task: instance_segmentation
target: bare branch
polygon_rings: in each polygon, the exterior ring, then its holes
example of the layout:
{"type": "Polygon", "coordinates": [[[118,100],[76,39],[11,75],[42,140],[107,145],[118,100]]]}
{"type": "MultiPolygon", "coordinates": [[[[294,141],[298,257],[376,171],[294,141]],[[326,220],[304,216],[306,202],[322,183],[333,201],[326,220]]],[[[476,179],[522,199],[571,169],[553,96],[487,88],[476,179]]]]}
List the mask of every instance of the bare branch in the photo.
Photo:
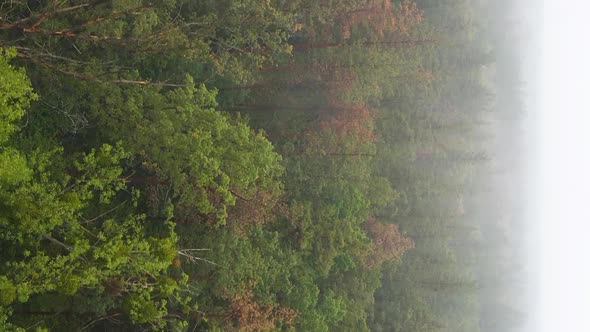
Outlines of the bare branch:
{"type": "Polygon", "coordinates": [[[43,237],[53,243],[64,248],[68,251],[70,251],[72,250],[71,246],[69,246],[58,240],[48,234],[45,233],[41,235],[43,236],[43,237]]]}
{"type": "Polygon", "coordinates": [[[214,262],[200,257],[195,256],[190,252],[193,251],[204,250],[202,249],[183,249],[177,251],[178,254],[188,259],[191,263],[195,263],[199,261],[203,261],[210,264],[220,267],[224,268],[228,268],[227,267],[219,265],[214,262]]]}
{"type": "Polygon", "coordinates": [[[29,60],[42,66],[56,71],[64,75],[74,77],[81,80],[102,83],[126,84],[135,85],[153,86],[174,87],[186,87],[190,85],[184,84],[161,82],[154,82],[143,80],[129,80],[125,79],[107,80],[101,80],[97,78],[88,76],[80,73],[68,71],[60,68],[57,66],[36,58],[29,54],[19,51],[16,55],[20,58],[29,60]]]}

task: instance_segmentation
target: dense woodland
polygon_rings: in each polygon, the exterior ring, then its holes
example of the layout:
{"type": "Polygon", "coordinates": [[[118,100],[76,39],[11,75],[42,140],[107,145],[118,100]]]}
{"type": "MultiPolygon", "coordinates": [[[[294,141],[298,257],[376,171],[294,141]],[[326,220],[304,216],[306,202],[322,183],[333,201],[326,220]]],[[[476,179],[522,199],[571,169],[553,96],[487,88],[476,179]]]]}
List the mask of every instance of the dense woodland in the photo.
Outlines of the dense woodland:
{"type": "Polygon", "coordinates": [[[501,211],[518,203],[515,192],[491,183],[507,171],[497,164],[518,158],[518,144],[508,141],[517,134],[498,138],[497,129],[516,132],[519,115],[518,83],[517,55],[510,52],[510,22],[503,20],[511,1],[463,0],[16,0],[1,2],[0,17],[0,329],[8,331],[282,331],[505,332],[517,327],[522,317],[509,298],[519,290],[506,287],[517,263],[510,251],[510,218],[501,211]],[[503,146],[512,148],[503,158],[496,157],[503,146]]]}

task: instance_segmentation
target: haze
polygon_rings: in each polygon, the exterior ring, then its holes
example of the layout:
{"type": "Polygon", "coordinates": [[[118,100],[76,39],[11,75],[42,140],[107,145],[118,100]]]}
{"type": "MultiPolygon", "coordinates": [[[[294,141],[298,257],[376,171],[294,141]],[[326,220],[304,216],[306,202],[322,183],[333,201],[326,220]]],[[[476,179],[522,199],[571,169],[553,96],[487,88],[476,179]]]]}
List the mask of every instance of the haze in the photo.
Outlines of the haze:
{"type": "Polygon", "coordinates": [[[590,306],[590,270],[588,259],[590,252],[590,242],[587,237],[590,227],[590,148],[590,100],[588,96],[590,84],[590,49],[588,43],[580,42],[590,31],[590,21],[587,14],[590,9],[588,2],[583,0],[567,1],[546,0],[543,11],[541,32],[542,36],[541,86],[537,99],[540,107],[538,141],[539,161],[534,167],[537,175],[539,194],[532,207],[535,217],[531,222],[538,221],[541,225],[540,249],[541,263],[541,298],[538,331],[548,332],[559,331],[590,331],[590,316],[587,311],[590,306]]]}

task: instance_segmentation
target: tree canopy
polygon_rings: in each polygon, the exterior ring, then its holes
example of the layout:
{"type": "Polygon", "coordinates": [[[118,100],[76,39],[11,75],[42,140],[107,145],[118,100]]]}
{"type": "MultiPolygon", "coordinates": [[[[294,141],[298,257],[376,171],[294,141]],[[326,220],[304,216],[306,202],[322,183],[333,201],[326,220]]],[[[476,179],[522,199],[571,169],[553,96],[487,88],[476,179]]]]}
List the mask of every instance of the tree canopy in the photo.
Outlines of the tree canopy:
{"type": "Polygon", "coordinates": [[[481,225],[472,212],[478,201],[468,193],[485,191],[484,176],[492,158],[485,132],[495,94],[487,73],[494,60],[490,25],[483,19],[488,1],[332,0],[209,1],[71,0],[4,3],[0,10],[0,330],[183,331],[484,331],[480,301],[482,276],[477,264],[487,244],[482,233],[502,232],[494,225],[481,225]]]}

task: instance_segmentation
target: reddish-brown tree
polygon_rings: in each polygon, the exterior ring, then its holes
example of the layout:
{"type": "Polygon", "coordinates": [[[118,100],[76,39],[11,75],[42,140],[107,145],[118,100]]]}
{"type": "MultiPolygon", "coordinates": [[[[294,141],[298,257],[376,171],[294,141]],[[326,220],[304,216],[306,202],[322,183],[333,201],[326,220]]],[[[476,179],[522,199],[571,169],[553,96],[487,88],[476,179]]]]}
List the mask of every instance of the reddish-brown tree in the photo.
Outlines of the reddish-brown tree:
{"type": "Polygon", "coordinates": [[[369,108],[362,104],[358,104],[351,106],[339,105],[332,108],[335,112],[331,118],[321,122],[321,127],[325,130],[329,129],[334,131],[340,141],[346,138],[352,138],[358,142],[373,142],[375,139],[373,128],[374,114],[369,108]]]}
{"type": "Polygon", "coordinates": [[[400,260],[404,253],[408,250],[414,247],[414,241],[410,238],[403,235],[400,231],[398,226],[394,224],[384,224],[372,217],[370,217],[363,226],[366,233],[372,238],[373,242],[371,250],[369,254],[365,257],[364,266],[371,269],[381,266],[384,262],[400,260]]]}
{"type": "Polygon", "coordinates": [[[231,299],[229,317],[231,323],[241,331],[263,331],[274,330],[276,322],[280,321],[292,325],[298,312],[290,308],[273,305],[268,305],[257,303],[253,298],[253,293],[250,289],[241,294],[236,295],[231,299]]]}
{"type": "Polygon", "coordinates": [[[337,17],[338,24],[341,28],[342,41],[336,42],[332,41],[316,42],[305,44],[298,44],[293,46],[296,51],[304,51],[312,49],[317,49],[337,47],[349,44],[352,30],[355,26],[363,24],[369,27],[378,40],[366,41],[362,43],[366,46],[373,45],[395,46],[406,45],[410,46],[432,41],[431,39],[417,38],[409,38],[409,33],[413,27],[423,22],[424,18],[424,14],[422,10],[418,8],[415,2],[411,0],[405,0],[397,6],[393,5],[391,0],[377,0],[369,2],[363,7],[341,14],[337,17]]]}
{"type": "Polygon", "coordinates": [[[253,226],[260,226],[275,219],[278,207],[280,196],[273,192],[261,191],[249,196],[241,195],[235,192],[231,193],[237,197],[235,205],[228,208],[228,215],[227,224],[235,234],[244,234],[253,226]]]}

